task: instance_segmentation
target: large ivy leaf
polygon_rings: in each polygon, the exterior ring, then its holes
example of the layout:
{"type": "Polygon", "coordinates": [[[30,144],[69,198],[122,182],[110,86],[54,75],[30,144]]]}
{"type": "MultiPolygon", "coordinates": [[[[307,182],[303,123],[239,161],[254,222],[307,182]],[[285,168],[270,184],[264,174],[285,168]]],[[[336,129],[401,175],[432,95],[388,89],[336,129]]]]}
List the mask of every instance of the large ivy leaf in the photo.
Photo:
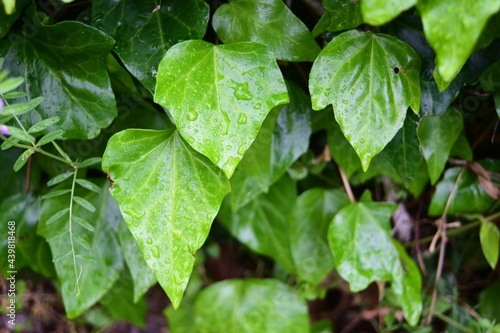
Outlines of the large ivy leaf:
{"type": "Polygon", "coordinates": [[[126,130],[114,135],[109,141],[103,157],[102,167],[104,171],[109,173],[114,182],[113,195],[117,200],[124,219],[137,242],[148,264],[175,307],[179,305],[188,282],[195,259],[194,255],[204,242],[208,234],[212,222],[224,197],[230,190],[228,181],[221,172],[204,157],[195,151],[182,139],[177,131],[171,129],[162,131],[146,130],[126,130]]]}
{"type": "Polygon", "coordinates": [[[420,143],[420,148],[427,163],[428,170],[432,185],[436,182],[443,171],[452,147],[459,137],[463,127],[463,121],[462,116],[459,111],[454,108],[450,108],[443,116],[429,115],[424,116],[420,121],[418,128],[418,136],[420,143]]]}
{"type": "Polygon", "coordinates": [[[213,27],[220,39],[225,43],[230,43],[246,41],[251,41],[264,44],[275,54],[277,59],[289,61],[314,61],[320,49],[305,24],[280,0],[231,0],[228,4],[224,4],[218,8],[213,17],[213,27]]]}
{"type": "Polygon", "coordinates": [[[124,221],[120,221],[118,228],[118,235],[124,258],[130,271],[131,277],[133,281],[133,290],[134,288],[133,299],[134,303],[138,302],[141,297],[148,291],[150,287],[156,283],[157,281],[153,273],[147,264],[134,237],[132,235],[124,221]]]}
{"type": "Polygon", "coordinates": [[[36,234],[37,223],[41,204],[40,200],[29,194],[19,193],[9,197],[0,204],[0,234],[5,236],[0,241],[0,273],[5,277],[7,271],[18,271],[27,266],[32,270],[41,274],[47,277],[55,277],[55,271],[51,262],[52,258],[48,245],[44,239],[36,234]],[[14,222],[15,230],[15,238],[16,254],[14,263],[8,261],[8,245],[9,241],[8,237],[14,236],[9,233],[9,228],[13,225],[8,223],[14,222]]]}
{"type": "Polygon", "coordinates": [[[314,110],[321,110],[329,104],[333,105],[335,117],[346,137],[360,157],[364,171],[366,171],[372,158],[381,151],[403,125],[408,106],[418,113],[420,102],[420,84],[419,80],[420,60],[414,50],[405,43],[392,36],[367,32],[348,31],[334,38],[320,54],[315,62],[311,71],[309,86],[314,110]]]}
{"type": "Polygon", "coordinates": [[[396,209],[396,205],[383,203],[361,202],[348,204],[336,214],[328,230],[328,238],[330,247],[333,253],[334,262],[339,275],[349,282],[351,291],[356,292],[366,288],[371,282],[381,280],[390,281],[395,284],[395,290],[405,312],[405,316],[415,324],[419,317],[421,309],[416,302],[419,298],[414,297],[420,294],[420,280],[414,276],[419,271],[408,263],[412,260],[403,255],[404,268],[400,260],[400,253],[390,236],[390,217],[396,209]],[[405,274],[413,274],[405,278],[405,274]]]}
{"type": "MultiPolygon", "coordinates": [[[[89,139],[97,136],[101,128],[106,128],[117,115],[115,101],[106,67],[106,57],[113,45],[113,39],[98,30],[81,23],[72,21],[46,26],[39,22],[33,23],[37,26],[36,37],[29,33],[29,29],[0,41],[0,57],[5,57],[5,66],[10,70],[10,75],[27,78],[20,89],[27,93],[29,100],[43,95],[44,101],[34,110],[21,117],[24,124],[29,127],[43,119],[57,116],[61,119],[56,126],[64,131],[64,138],[72,138],[89,139]]],[[[30,7],[27,12],[28,17],[36,17],[34,7],[30,7]]],[[[51,132],[55,127],[51,126],[42,133],[51,132]]]]}
{"type": "Polygon", "coordinates": [[[312,34],[315,37],[325,31],[329,31],[333,32],[351,29],[356,27],[363,23],[363,19],[360,5],[360,1],[342,0],[323,0],[322,3],[326,10],[314,28],[312,34]]]}
{"type": "Polygon", "coordinates": [[[290,272],[295,272],[293,260],[290,249],[289,236],[289,224],[287,216],[290,208],[293,204],[296,198],[296,184],[287,176],[285,176],[272,186],[267,194],[262,194],[249,203],[233,213],[230,209],[228,199],[223,204],[219,217],[232,234],[241,242],[256,252],[270,257],[290,272]]]}
{"type": "Polygon", "coordinates": [[[314,188],[303,193],[299,196],[289,216],[290,246],[292,255],[296,268],[296,273],[298,277],[315,285],[319,284],[327,275],[334,268],[332,255],[328,245],[327,237],[329,225],[335,215],[341,208],[349,203],[349,201],[345,193],[339,190],[327,190],[320,188],[314,188]]]}
{"type": "Polygon", "coordinates": [[[188,41],[177,44],[168,51],[160,64],[157,81],[155,101],[168,109],[179,131],[192,147],[206,156],[224,171],[228,178],[233,174],[235,168],[257,135],[263,121],[272,108],[289,101],[283,78],[272,53],[263,45],[250,42],[245,42],[215,46],[203,41],[188,41]]]}
{"type": "MultiPolygon", "coordinates": [[[[480,184],[476,174],[467,169],[464,172],[455,192],[448,211],[448,214],[484,212],[496,201],[490,197],[483,189],[480,184]]],[[[428,212],[430,216],[439,216],[443,213],[449,196],[460,171],[462,167],[454,167],[446,170],[443,179],[437,185],[430,204],[428,212]]]]}
{"type": "Polygon", "coordinates": [[[57,213],[69,207],[70,199],[70,193],[45,200],[42,207],[38,232],[41,236],[47,238],[54,258],[61,258],[55,262],[55,268],[61,284],[61,291],[66,311],[69,318],[75,318],[95,304],[103,295],[107,293],[119,277],[123,264],[122,252],[118,243],[116,233],[116,228],[121,217],[116,203],[106,190],[109,186],[109,182],[98,180],[99,186],[102,190],[100,194],[79,188],[76,191],[76,195],[90,202],[96,209],[95,214],[78,205],[73,205],[73,216],[83,220],[90,224],[95,229],[91,232],[73,220],[71,231],[69,229],[68,214],[47,225],[48,221],[57,213]],[[77,255],[75,259],[71,253],[70,237],[75,238],[73,241],[77,255]],[[81,239],[88,243],[90,249],[86,249],[79,242],[75,242],[76,238],[81,239]],[[75,294],[75,285],[79,285],[80,294],[75,294]],[[90,256],[94,259],[84,258],[90,256]]]}
{"type": "Polygon", "coordinates": [[[308,97],[298,86],[291,82],[287,82],[290,99],[290,103],[284,106],[273,109],[268,115],[261,128],[257,137],[248,150],[239,164],[237,169],[242,171],[245,176],[237,175],[231,179],[232,188],[231,201],[232,209],[236,210],[242,205],[256,197],[260,193],[267,192],[270,186],[281,178],[291,164],[307,151],[311,132],[311,110],[308,97]]]}
{"type": "Polygon", "coordinates": [[[494,224],[487,221],[481,222],[480,235],[480,240],[483,253],[487,261],[492,268],[495,269],[498,259],[499,253],[499,249],[500,233],[498,227],[494,224]]]}
{"type": "Polygon", "coordinates": [[[121,1],[107,0],[99,0],[92,3],[92,25],[98,28],[116,40],[114,50],[118,55],[127,69],[148,89],[153,93],[155,86],[155,78],[159,63],[167,50],[178,42],[185,40],[203,38],[207,27],[209,15],[209,5],[202,0],[169,0],[161,1],[125,0],[121,1]]]}
{"type": "Polygon", "coordinates": [[[445,0],[441,1],[427,0],[423,0],[416,3],[421,15],[426,38],[436,52],[437,71],[433,72],[440,90],[443,91],[458,73],[466,61],[472,53],[475,45],[489,17],[500,9],[500,2],[493,0],[480,0],[472,2],[466,2],[459,0],[445,0]]]}
{"type": "Polygon", "coordinates": [[[417,0],[361,0],[361,11],[363,15],[364,21],[372,25],[378,26],[390,21],[396,17],[402,12],[412,7],[416,4],[417,0]]]}
{"type": "Polygon", "coordinates": [[[304,300],[290,287],[277,280],[269,279],[243,279],[241,280],[228,280],[216,283],[203,290],[196,298],[194,308],[196,316],[196,326],[200,332],[208,333],[229,332],[249,333],[262,332],[275,332],[308,333],[310,329],[307,307],[304,300]]]}

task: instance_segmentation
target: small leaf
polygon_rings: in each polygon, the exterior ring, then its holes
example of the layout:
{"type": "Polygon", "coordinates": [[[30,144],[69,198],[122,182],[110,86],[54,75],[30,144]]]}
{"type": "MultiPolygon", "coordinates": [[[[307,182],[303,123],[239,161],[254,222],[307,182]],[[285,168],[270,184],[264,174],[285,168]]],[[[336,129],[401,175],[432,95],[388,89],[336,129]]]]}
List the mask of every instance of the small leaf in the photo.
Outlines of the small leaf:
{"type": "Polygon", "coordinates": [[[416,114],[419,110],[421,94],[419,77],[420,67],[420,59],[411,46],[392,36],[368,32],[348,31],[337,36],[321,51],[312,68],[309,83],[313,110],[320,110],[332,103],[336,120],[345,136],[361,159],[363,170],[367,170],[372,158],[381,151],[403,125],[409,105],[416,114]]]}
{"type": "Polygon", "coordinates": [[[88,222],[77,216],[72,215],[74,216],[72,216],[73,221],[77,222],[79,224],[83,227],[92,232],[95,230],[93,225],[92,225],[88,222]]]}
{"type": "Polygon", "coordinates": [[[52,262],[56,263],[57,262],[64,258],[65,257],[73,253],[70,251],[62,254],[56,255],[58,256],[53,257],[52,262]]]}
{"type": "Polygon", "coordinates": [[[6,99],[12,99],[21,98],[27,96],[24,92],[13,91],[8,93],[7,93],[3,95],[3,98],[6,99]]]}
{"type": "Polygon", "coordinates": [[[9,138],[9,141],[4,141],[1,146],[2,151],[3,150],[6,150],[12,147],[14,143],[19,143],[20,140],[18,139],[13,138],[9,138]]]}
{"type": "Polygon", "coordinates": [[[469,2],[464,2],[460,0],[443,0],[439,1],[429,0],[422,0],[417,2],[417,7],[421,15],[425,35],[429,43],[436,52],[436,59],[437,67],[434,73],[439,88],[442,92],[456,76],[473,51],[481,32],[485,26],[489,17],[500,9],[500,2],[493,0],[480,0],[469,2]]]}
{"type": "Polygon", "coordinates": [[[481,222],[480,234],[480,238],[482,250],[485,257],[490,266],[494,269],[496,267],[499,255],[500,233],[497,226],[493,223],[486,221],[481,222]]]}
{"type": "Polygon", "coordinates": [[[63,130],[58,130],[53,132],[52,132],[45,135],[37,142],[37,146],[42,146],[60,138],[64,132],[63,130]]]}
{"type": "Polygon", "coordinates": [[[443,171],[450,152],[455,142],[459,137],[463,127],[463,121],[462,116],[459,111],[454,108],[449,108],[447,112],[442,116],[430,115],[424,116],[420,121],[418,128],[418,136],[422,153],[426,160],[431,181],[431,184],[435,184],[443,171]]]}
{"type": "Polygon", "coordinates": [[[36,98],[23,103],[14,104],[4,107],[2,114],[7,115],[18,116],[23,114],[32,110],[40,104],[44,99],[43,97],[38,97],[36,98]]]}
{"type": "Polygon", "coordinates": [[[27,143],[32,144],[35,142],[35,138],[29,134],[22,130],[16,127],[11,126],[7,126],[8,131],[10,136],[19,140],[27,143]]]}
{"type": "Polygon", "coordinates": [[[28,133],[36,133],[42,131],[47,128],[55,124],[60,121],[60,118],[58,117],[53,117],[44,120],[40,122],[35,124],[30,128],[29,127],[28,133]]]}
{"type": "Polygon", "coordinates": [[[94,157],[87,159],[80,163],[79,164],[79,168],[85,168],[96,164],[101,163],[101,158],[99,157],[94,157]]]}
{"type": "Polygon", "coordinates": [[[18,171],[28,162],[29,158],[33,153],[34,155],[34,150],[32,149],[28,149],[22,153],[16,161],[13,167],[14,171],[18,171]]]}
{"type": "Polygon", "coordinates": [[[90,202],[83,198],[78,196],[74,196],[73,199],[74,203],[75,202],[87,210],[91,212],[95,212],[96,209],[90,202]]]}
{"type": "Polygon", "coordinates": [[[196,298],[194,308],[197,328],[202,332],[243,332],[247,333],[254,332],[271,332],[304,333],[309,332],[309,318],[305,301],[290,287],[275,279],[256,279],[248,278],[227,280],[213,284],[201,291],[196,298]],[[221,317],[221,313],[226,314],[221,317]]]}
{"type": "Polygon", "coordinates": [[[52,235],[46,237],[46,242],[50,242],[59,238],[60,237],[69,233],[69,230],[67,229],[62,229],[55,232],[51,234],[52,235]]]}
{"type": "Polygon", "coordinates": [[[263,45],[251,42],[246,42],[218,45],[214,45],[204,41],[188,41],[179,43],[169,49],[159,66],[155,96],[155,101],[168,109],[183,138],[196,150],[206,156],[224,171],[227,177],[231,177],[237,165],[256,137],[265,118],[273,107],[289,102],[287,91],[282,75],[278,67],[273,53],[263,45]]]}
{"type": "Polygon", "coordinates": [[[412,7],[416,4],[417,0],[362,0],[361,3],[361,9],[365,22],[371,25],[379,26],[385,23],[390,21],[396,17],[402,12],[412,7]]]}
{"type": "Polygon", "coordinates": [[[81,245],[85,248],[85,249],[90,250],[90,245],[84,238],[79,235],[75,235],[77,234],[73,235],[73,239],[74,239],[81,245]]]}
{"type": "Polygon", "coordinates": [[[18,78],[9,78],[1,82],[0,83],[0,94],[8,93],[9,92],[15,89],[21,85],[24,81],[24,79],[20,77],[16,77],[18,78]]]}
{"type": "Polygon", "coordinates": [[[50,192],[46,194],[41,197],[42,199],[46,199],[58,196],[71,192],[71,190],[69,189],[64,189],[62,190],[55,190],[50,192]]]}
{"type": "Polygon", "coordinates": [[[75,257],[86,261],[96,261],[96,258],[92,256],[89,255],[77,254],[76,253],[75,257]]]}
{"type": "Polygon", "coordinates": [[[212,24],[219,38],[226,44],[231,43],[249,41],[265,44],[275,54],[277,59],[287,61],[314,61],[320,49],[305,24],[280,0],[232,0],[228,3],[221,5],[214,14],[212,24]]]}
{"type": "Polygon", "coordinates": [[[91,182],[84,179],[76,179],[76,183],[85,188],[91,191],[98,193],[101,191],[100,187],[91,182]]]}
{"type": "Polygon", "coordinates": [[[57,220],[62,217],[67,213],[68,213],[70,209],[68,208],[61,210],[53,215],[45,222],[47,226],[51,224],[57,220]]]}
{"type": "Polygon", "coordinates": [[[63,181],[71,177],[74,173],[73,171],[65,171],[67,172],[58,175],[53,178],[47,182],[48,187],[49,186],[52,186],[62,182],[63,181]]]}

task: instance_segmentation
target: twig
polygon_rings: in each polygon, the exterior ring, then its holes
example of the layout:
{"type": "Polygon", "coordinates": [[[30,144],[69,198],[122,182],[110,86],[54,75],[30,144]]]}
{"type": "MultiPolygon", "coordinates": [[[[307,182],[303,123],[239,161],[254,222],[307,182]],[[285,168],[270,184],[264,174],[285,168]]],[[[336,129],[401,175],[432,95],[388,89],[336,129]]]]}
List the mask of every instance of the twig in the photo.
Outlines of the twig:
{"type": "Polygon", "coordinates": [[[446,221],[446,217],[448,213],[450,206],[463,174],[465,170],[465,167],[463,167],[459,173],[451,191],[448,197],[444,211],[440,218],[436,221],[438,225],[438,230],[431,244],[431,248],[437,238],[441,237],[440,251],[433,290],[432,298],[426,325],[430,325],[431,324],[433,316],[438,294],[438,286],[441,276],[444,263],[444,259],[446,247],[447,239],[446,229],[447,229],[446,221]]]}
{"type": "Polygon", "coordinates": [[[354,196],[347,177],[344,172],[340,165],[338,165],[338,169],[341,177],[344,188],[346,192],[351,203],[354,203],[356,200],[354,196]]]}

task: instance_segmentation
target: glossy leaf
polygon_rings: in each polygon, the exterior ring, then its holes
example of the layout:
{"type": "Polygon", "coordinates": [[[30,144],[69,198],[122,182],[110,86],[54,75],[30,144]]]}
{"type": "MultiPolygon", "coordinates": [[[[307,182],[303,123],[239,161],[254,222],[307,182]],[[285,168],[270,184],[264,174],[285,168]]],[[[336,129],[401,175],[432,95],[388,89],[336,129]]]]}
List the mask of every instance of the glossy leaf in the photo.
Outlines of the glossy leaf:
{"type": "Polygon", "coordinates": [[[36,133],[41,131],[59,122],[61,118],[57,117],[53,117],[51,118],[45,119],[29,128],[27,132],[30,133],[36,133]]]}
{"type": "Polygon", "coordinates": [[[481,223],[480,234],[481,248],[482,246],[483,253],[487,261],[492,268],[495,269],[498,259],[499,254],[500,238],[500,232],[495,224],[485,221],[481,223]]]}
{"type": "Polygon", "coordinates": [[[423,157],[419,149],[419,142],[417,134],[417,129],[418,117],[411,113],[408,113],[403,126],[385,148],[382,153],[397,171],[404,185],[408,188],[414,177],[423,158],[423,157]]]}
{"type": "Polygon", "coordinates": [[[130,231],[124,221],[120,221],[118,228],[118,235],[120,244],[123,251],[123,255],[131,274],[133,281],[133,287],[134,291],[133,298],[134,303],[138,301],[157,281],[153,273],[147,264],[135,239],[130,231]]]}
{"type": "Polygon", "coordinates": [[[346,137],[360,157],[363,168],[366,172],[372,158],[381,151],[403,125],[408,106],[418,113],[420,102],[420,84],[419,80],[420,62],[418,56],[410,46],[392,36],[367,32],[348,31],[335,37],[319,55],[312,68],[309,81],[313,110],[320,110],[332,103],[336,119],[346,137]]]}
{"type": "Polygon", "coordinates": [[[153,93],[155,86],[155,79],[159,64],[166,51],[178,42],[193,39],[202,39],[207,27],[209,15],[209,7],[204,1],[196,0],[181,0],[147,1],[137,0],[127,1],[100,0],[92,2],[92,25],[96,27],[115,39],[116,43],[113,49],[118,55],[127,69],[148,89],[153,93]]]}
{"type": "Polygon", "coordinates": [[[267,194],[262,194],[234,213],[230,209],[228,200],[227,199],[221,209],[219,217],[232,234],[241,242],[256,252],[270,257],[290,272],[295,272],[295,267],[290,249],[288,213],[296,198],[296,185],[288,176],[284,176],[283,178],[272,186],[267,194]]]}
{"type": "Polygon", "coordinates": [[[225,43],[249,41],[265,44],[275,54],[277,59],[288,61],[314,61],[320,49],[305,24],[280,0],[231,0],[230,2],[219,7],[213,17],[213,26],[219,38],[225,43]]]}
{"type": "Polygon", "coordinates": [[[423,0],[417,2],[417,7],[421,15],[426,38],[437,54],[436,60],[437,66],[434,76],[440,90],[443,91],[455,77],[471,54],[483,28],[484,28],[489,17],[500,9],[500,2],[493,0],[480,0],[469,3],[458,0],[445,0],[441,1],[427,0],[423,0]]]}
{"type": "Polygon", "coordinates": [[[361,0],[361,11],[364,17],[364,21],[372,25],[378,26],[390,21],[398,16],[402,12],[412,7],[416,4],[417,0],[361,0]]]}
{"type": "Polygon", "coordinates": [[[180,133],[194,149],[202,153],[223,170],[228,177],[232,175],[236,166],[255,138],[266,116],[273,107],[289,101],[284,81],[271,52],[264,46],[256,43],[246,42],[215,46],[203,41],[190,41],[177,44],[168,51],[160,64],[155,97],[155,101],[168,109],[180,133]]]}
{"type": "Polygon", "coordinates": [[[297,86],[291,82],[287,82],[290,99],[290,103],[282,107],[277,107],[270,112],[263,124],[256,139],[245,154],[238,167],[246,176],[243,182],[239,181],[240,175],[236,181],[231,181],[232,187],[231,202],[233,210],[237,210],[241,205],[251,200],[261,193],[268,191],[270,186],[281,178],[291,164],[307,151],[309,139],[311,132],[311,110],[307,95],[297,86]],[[249,191],[248,187],[252,182],[258,183],[249,191]],[[242,196],[246,200],[236,200],[242,196]]]}
{"type": "Polygon", "coordinates": [[[15,115],[19,116],[28,112],[32,110],[39,105],[45,99],[42,97],[38,97],[23,103],[18,103],[7,106],[3,108],[2,114],[5,115],[15,115]]]}
{"type": "Polygon", "coordinates": [[[229,332],[249,333],[258,332],[275,332],[308,333],[310,328],[306,304],[292,288],[277,280],[271,279],[248,279],[241,280],[226,280],[212,285],[200,292],[195,301],[194,309],[196,317],[196,326],[200,332],[208,333],[229,332]]]}
{"type": "Polygon", "coordinates": [[[428,115],[421,118],[418,128],[418,136],[420,143],[420,148],[427,163],[428,170],[432,184],[436,183],[444,169],[447,159],[454,144],[459,137],[463,127],[463,121],[462,116],[458,110],[451,108],[442,116],[428,115]]]}
{"type": "Polygon", "coordinates": [[[61,137],[64,133],[64,131],[60,130],[56,130],[58,131],[51,132],[45,135],[37,142],[37,146],[42,146],[56,140],[61,138],[61,137]]]}
{"type": "Polygon", "coordinates": [[[163,131],[147,130],[126,130],[114,135],[109,142],[103,157],[102,167],[104,171],[109,173],[114,182],[112,193],[118,202],[124,219],[135,238],[148,264],[175,307],[178,307],[188,282],[194,262],[194,255],[205,241],[212,222],[224,197],[229,191],[229,183],[222,173],[205,158],[191,148],[180,136],[178,132],[172,129],[163,131]]]}
{"type": "Polygon", "coordinates": [[[360,5],[360,1],[342,0],[323,0],[322,3],[326,10],[314,28],[312,33],[315,38],[321,33],[325,31],[329,31],[333,32],[351,29],[356,27],[363,23],[363,19],[360,5]]]}
{"type": "Polygon", "coordinates": [[[231,179],[231,188],[230,203],[232,211],[237,211],[241,207],[248,203],[267,190],[264,186],[258,183],[254,178],[247,176],[244,172],[237,168],[234,173],[231,179]]]}
{"type": "Polygon", "coordinates": [[[60,183],[73,176],[74,172],[72,171],[67,171],[54,177],[47,182],[48,187],[49,186],[52,186],[60,183]]]}
{"type": "Polygon", "coordinates": [[[32,149],[28,149],[21,154],[14,164],[13,169],[16,172],[20,170],[28,161],[31,155],[34,154],[34,150],[32,149]]]}
{"type": "Polygon", "coordinates": [[[335,265],[339,275],[349,282],[351,291],[356,292],[364,289],[372,282],[380,280],[391,281],[394,285],[395,291],[404,310],[407,320],[415,325],[420,315],[421,305],[420,296],[420,279],[418,270],[406,254],[399,254],[403,250],[393,243],[390,236],[390,218],[397,207],[392,204],[366,202],[350,204],[341,209],[335,216],[329,228],[328,235],[329,244],[332,251],[335,265]],[[403,263],[400,262],[400,255],[403,263]]]}
{"type": "MultiPolygon", "coordinates": [[[[107,127],[116,116],[116,106],[108,75],[105,68],[105,58],[114,43],[111,38],[98,30],[78,22],[62,22],[55,25],[47,26],[37,22],[33,22],[37,29],[36,39],[30,34],[24,35],[13,33],[10,38],[0,41],[0,57],[5,56],[5,66],[9,68],[11,76],[28,77],[21,87],[30,99],[44,95],[44,101],[33,111],[22,116],[21,119],[26,127],[30,127],[41,120],[57,116],[61,119],[58,128],[65,131],[64,137],[87,139],[96,137],[101,128],[107,127]]],[[[34,6],[27,10],[28,17],[37,19],[34,6]]],[[[50,127],[42,132],[45,134],[54,128],[50,127]]]]}
{"type": "Polygon", "coordinates": [[[296,273],[299,278],[315,285],[319,284],[334,268],[332,255],[327,242],[328,227],[334,216],[341,208],[349,203],[349,201],[345,193],[339,190],[327,190],[320,188],[314,188],[303,193],[299,196],[289,216],[289,233],[291,253],[296,267],[296,273]]]}
{"type": "MultiPolygon", "coordinates": [[[[465,170],[449,207],[448,214],[481,212],[485,212],[495,201],[485,193],[478,180],[476,175],[471,170],[465,170]]],[[[430,204],[428,212],[430,216],[440,216],[444,211],[445,206],[454,184],[462,167],[454,167],[446,170],[443,179],[437,185],[430,204]]]]}
{"type": "MultiPolygon", "coordinates": [[[[72,233],[84,239],[90,246],[90,250],[86,250],[82,245],[75,243],[77,271],[76,275],[71,247],[68,218],[61,218],[47,226],[47,220],[57,212],[68,207],[70,202],[70,195],[68,194],[46,199],[43,203],[38,230],[38,234],[47,238],[54,258],[56,270],[61,284],[61,291],[68,318],[75,318],[93,306],[103,295],[107,293],[119,277],[123,264],[122,252],[119,246],[115,231],[120,216],[116,203],[106,190],[99,194],[84,190],[80,192],[77,188],[76,193],[96,207],[96,212],[92,213],[77,205],[73,205],[73,214],[92,223],[96,231],[90,232],[77,223],[72,223],[72,233]],[[76,295],[75,287],[78,281],[80,293],[76,295]],[[95,260],[80,259],[89,257],[95,260]],[[61,231],[66,232],[58,236],[61,231]]],[[[102,189],[109,187],[109,182],[103,181],[96,181],[102,189]]]]}

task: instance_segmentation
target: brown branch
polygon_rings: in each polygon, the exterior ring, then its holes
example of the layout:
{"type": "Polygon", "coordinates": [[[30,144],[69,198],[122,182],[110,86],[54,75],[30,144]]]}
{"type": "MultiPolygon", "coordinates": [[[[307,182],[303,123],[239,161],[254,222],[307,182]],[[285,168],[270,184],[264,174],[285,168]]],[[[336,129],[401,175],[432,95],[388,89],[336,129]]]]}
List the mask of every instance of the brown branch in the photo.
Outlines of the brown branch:
{"type": "Polygon", "coordinates": [[[340,165],[338,165],[338,169],[341,177],[344,188],[346,192],[351,203],[354,203],[356,200],[354,196],[347,177],[344,172],[340,165]]]}

